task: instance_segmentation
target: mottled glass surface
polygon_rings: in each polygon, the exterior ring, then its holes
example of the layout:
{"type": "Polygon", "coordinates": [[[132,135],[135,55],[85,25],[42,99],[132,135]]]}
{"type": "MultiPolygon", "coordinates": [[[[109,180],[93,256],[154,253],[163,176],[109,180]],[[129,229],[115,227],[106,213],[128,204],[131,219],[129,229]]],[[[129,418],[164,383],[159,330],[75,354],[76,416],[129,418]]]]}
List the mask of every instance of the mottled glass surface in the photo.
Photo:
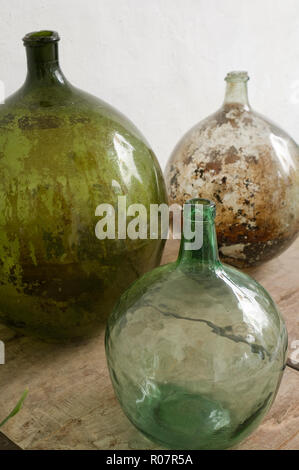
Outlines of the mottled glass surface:
{"type": "Polygon", "coordinates": [[[96,209],[101,203],[110,204],[117,213],[119,196],[126,197],[127,207],[136,203],[143,204],[149,213],[150,204],[167,203],[167,198],[163,176],[156,157],[142,135],[128,119],[105,102],[71,85],[60,69],[58,58],[58,34],[49,30],[26,35],[24,39],[28,66],[27,77],[23,86],[0,106],[0,321],[20,332],[49,341],[65,341],[97,335],[105,326],[107,317],[122,292],[139,276],[159,265],[165,240],[118,238],[99,239],[94,232],[99,219],[96,209]]]}
{"type": "Polygon", "coordinates": [[[182,204],[190,198],[205,198],[215,200],[217,207],[216,227],[220,256],[223,261],[240,268],[256,266],[282,253],[296,238],[299,231],[299,149],[297,144],[287,133],[272,122],[252,109],[248,101],[247,84],[249,78],[247,72],[231,72],[226,77],[226,92],[223,106],[217,111],[198,123],[187,132],[177,144],[168,161],[165,171],[165,177],[170,203],[182,204]]]}

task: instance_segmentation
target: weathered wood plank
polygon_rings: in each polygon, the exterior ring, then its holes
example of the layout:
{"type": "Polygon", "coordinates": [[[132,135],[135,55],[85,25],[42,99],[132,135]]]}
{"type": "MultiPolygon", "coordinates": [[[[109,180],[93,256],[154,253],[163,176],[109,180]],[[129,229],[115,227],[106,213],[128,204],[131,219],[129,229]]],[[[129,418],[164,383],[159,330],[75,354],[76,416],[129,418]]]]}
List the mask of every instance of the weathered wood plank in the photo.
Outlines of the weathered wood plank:
{"type": "MultiPolygon", "coordinates": [[[[17,444],[26,449],[112,449],[157,448],[138,433],[123,414],[114,396],[107,370],[104,349],[104,331],[99,337],[88,342],[72,345],[51,345],[18,335],[0,325],[0,339],[6,343],[6,365],[0,365],[0,388],[1,392],[0,417],[5,416],[18,400],[26,387],[30,390],[22,411],[3,427],[2,432],[17,444]]],[[[254,448],[258,449],[275,448],[288,449],[299,448],[299,406],[298,402],[299,372],[287,367],[277,399],[266,419],[259,429],[240,446],[241,449],[254,448]]],[[[278,303],[285,317],[290,333],[291,342],[299,337],[299,328],[297,314],[299,308],[298,283],[299,240],[281,257],[251,272],[270,292],[278,303]]],[[[173,242],[168,244],[163,261],[175,260],[179,243],[173,242]]]]}
{"type": "Polygon", "coordinates": [[[250,437],[237,447],[239,449],[276,450],[299,449],[299,372],[287,367],[279,391],[278,395],[270,411],[262,424],[250,437]]]}
{"type": "MultiPolygon", "coordinates": [[[[5,375],[1,373],[0,388],[6,397],[5,404],[1,402],[0,412],[3,416],[7,410],[11,408],[26,386],[30,389],[25,405],[19,415],[6,424],[4,431],[6,435],[23,448],[32,449],[129,449],[158,448],[138,433],[123,414],[115,398],[106,367],[102,337],[87,343],[76,346],[56,347],[33,341],[27,338],[19,338],[9,344],[7,371],[5,375]],[[16,360],[21,351],[22,359],[16,360]]],[[[290,448],[299,445],[296,433],[299,429],[299,404],[298,400],[299,380],[299,373],[287,367],[278,396],[272,409],[261,426],[240,448],[245,449],[290,448]]]]}

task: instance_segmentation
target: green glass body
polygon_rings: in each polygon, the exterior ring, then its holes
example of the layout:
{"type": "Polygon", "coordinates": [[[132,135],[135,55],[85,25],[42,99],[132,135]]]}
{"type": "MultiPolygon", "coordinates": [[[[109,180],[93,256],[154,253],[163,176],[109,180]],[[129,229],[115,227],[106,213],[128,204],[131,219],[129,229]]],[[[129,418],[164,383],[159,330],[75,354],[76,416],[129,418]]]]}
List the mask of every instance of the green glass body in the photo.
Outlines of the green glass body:
{"type": "Polygon", "coordinates": [[[214,221],[215,205],[206,200],[190,200],[192,208],[192,222],[197,230],[201,226],[203,242],[201,248],[189,249],[188,240],[182,238],[178,261],[155,269],[138,280],[123,294],[108,321],[106,333],[106,350],[111,379],[118,399],[127,417],[147,437],[165,447],[176,449],[222,449],[234,446],[256,428],[272,404],[278,389],[285,366],[287,346],[287,332],[282,318],[269,294],[253,279],[232,267],[223,264],[219,261],[214,221]],[[201,221],[193,220],[200,203],[203,207],[203,217],[201,221]]]}
{"type": "Polygon", "coordinates": [[[127,204],[142,203],[148,208],[151,203],[167,202],[163,177],[156,158],[146,141],[130,121],[104,102],[74,87],[66,80],[59,66],[57,44],[58,34],[50,31],[28,34],[24,39],[27,54],[28,72],[25,84],[0,107],[0,321],[24,333],[55,341],[93,336],[104,323],[115,301],[134,279],[159,264],[163,246],[163,240],[98,239],[95,234],[95,227],[99,219],[95,215],[96,207],[102,203],[109,203],[116,207],[118,196],[127,196],[127,204]]]}

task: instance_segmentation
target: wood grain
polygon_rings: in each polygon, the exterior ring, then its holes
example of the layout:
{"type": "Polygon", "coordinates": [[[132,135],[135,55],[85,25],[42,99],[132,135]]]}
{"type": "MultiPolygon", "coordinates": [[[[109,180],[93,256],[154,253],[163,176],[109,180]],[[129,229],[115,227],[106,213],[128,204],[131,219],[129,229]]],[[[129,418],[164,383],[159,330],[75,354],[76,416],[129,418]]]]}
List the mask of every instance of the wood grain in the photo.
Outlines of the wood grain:
{"type": "MultiPolygon", "coordinates": [[[[2,432],[14,442],[24,449],[153,449],[158,448],[144,438],[130,423],[123,414],[115,398],[107,371],[104,349],[104,330],[98,338],[89,341],[71,345],[51,345],[18,335],[0,324],[0,339],[4,341],[6,346],[6,365],[0,365],[0,388],[1,392],[0,417],[6,415],[15,405],[25,388],[30,389],[22,411],[3,427],[2,432]]],[[[299,371],[287,367],[277,398],[270,412],[258,430],[238,447],[241,449],[299,449],[299,371]]],[[[299,308],[299,239],[285,254],[250,273],[266,287],[278,304],[285,318],[289,331],[291,345],[299,336],[298,312],[299,308]]],[[[175,260],[177,254],[178,242],[168,242],[162,262],[175,260]]],[[[290,349],[290,354],[296,350],[290,349]]]]}

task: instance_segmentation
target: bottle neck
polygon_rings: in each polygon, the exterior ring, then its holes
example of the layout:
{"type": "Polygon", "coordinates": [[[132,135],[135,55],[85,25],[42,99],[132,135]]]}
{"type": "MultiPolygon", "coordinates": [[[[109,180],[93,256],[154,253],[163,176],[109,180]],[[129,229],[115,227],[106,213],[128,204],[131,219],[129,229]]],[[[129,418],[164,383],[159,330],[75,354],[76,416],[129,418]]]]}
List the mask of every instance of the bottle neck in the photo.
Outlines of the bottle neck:
{"type": "Polygon", "coordinates": [[[247,108],[250,108],[248,97],[247,81],[249,80],[248,74],[245,72],[231,72],[225,77],[226,83],[226,90],[225,94],[224,105],[229,104],[240,104],[247,108]]]}
{"type": "Polygon", "coordinates": [[[178,264],[192,266],[192,269],[215,269],[220,263],[219,258],[216,232],[214,219],[215,215],[215,205],[209,201],[201,199],[194,199],[188,202],[191,206],[191,221],[184,207],[184,222],[179,254],[178,259],[178,264]],[[194,217],[198,210],[201,204],[201,212],[198,220],[194,217]],[[190,226],[192,231],[194,235],[190,235],[190,226]],[[189,226],[188,230],[185,229],[189,226]]]}
{"type": "Polygon", "coordinates": [[[67,83],[66,79],[63,74],[59,66],[58,47],[58,42],[59,38],[58,35],[53,37],[43,36],[34,36],[40,33],[31,33],[25,36],[24,43],[26,49],[27,63],[27,75],[25,85],[44,86],[56,85],[61,86],[67,83]]]}

